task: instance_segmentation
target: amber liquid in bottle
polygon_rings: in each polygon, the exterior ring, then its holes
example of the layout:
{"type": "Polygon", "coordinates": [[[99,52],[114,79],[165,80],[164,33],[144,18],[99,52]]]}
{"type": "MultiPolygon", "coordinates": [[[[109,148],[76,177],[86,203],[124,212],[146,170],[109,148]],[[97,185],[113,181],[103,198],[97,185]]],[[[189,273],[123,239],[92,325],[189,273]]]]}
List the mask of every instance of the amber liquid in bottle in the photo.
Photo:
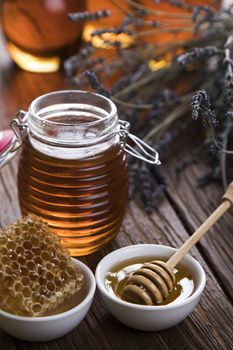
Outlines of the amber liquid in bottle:
{"type": "Polygon", "coordinates": [[[81,35],[82,26],[69,20],[68,15],[69,12],[76,12],[85,10],[85,1],[69,0],[3,0],[1,3],[1,19],[3,31],[7,42],[8,51],[13,59],[20,67],[30,71],[40,72],[53,71],[58,70],[60,61],[65,56],[72,54],[77,48],[77,42],[81,35]]]}
{"type": "Polygon", "coordinates": [[[99,249],[113,238],[119,231],[127,204],[128,192],[128,184],[127,165],[125,152],[116,143],[102,152],[79,160],[77,148],[77,159],[63,159],[46,155],[33,147],[27,138],[22,150],[18,173],[18,192],[20,204],[23,215],[33,213],[42,217],[47,221],[52,231],[56,233],[62,238],[62,242],[70,251],[71,255],[76,256],[89,254],[99,249]]]}

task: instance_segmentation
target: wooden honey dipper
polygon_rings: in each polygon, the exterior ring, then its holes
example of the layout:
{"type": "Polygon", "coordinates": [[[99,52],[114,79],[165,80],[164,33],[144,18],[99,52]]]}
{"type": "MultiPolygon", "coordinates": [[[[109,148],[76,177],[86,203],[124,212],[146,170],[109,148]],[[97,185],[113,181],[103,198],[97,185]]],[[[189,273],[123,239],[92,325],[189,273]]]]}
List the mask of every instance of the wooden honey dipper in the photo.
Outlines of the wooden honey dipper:
{"type": "Polygon", "coordinates": [[[169,295],[174,289],[176,281],[173,269],[190,250],[233,204],[233,182],[231,182],[222,198],[223,202],[218,207],[184,244],[177,250],[175,254],[171,256],[167,262],[158,261],[156,260],[143,264],[143,266],[128,277],[128,281],[122,291],[122,298],[126,301],[133,303],[148,305],[154,305],[161,304],[169,295]]]}

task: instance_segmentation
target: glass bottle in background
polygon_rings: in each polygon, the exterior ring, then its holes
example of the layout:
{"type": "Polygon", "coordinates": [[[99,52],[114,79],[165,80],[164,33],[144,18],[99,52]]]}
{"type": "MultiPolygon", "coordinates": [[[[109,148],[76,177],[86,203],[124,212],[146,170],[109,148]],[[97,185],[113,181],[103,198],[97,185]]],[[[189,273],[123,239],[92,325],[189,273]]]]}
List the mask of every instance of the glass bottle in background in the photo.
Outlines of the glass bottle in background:
{"type": "Polygon", "coordinates": [[[67,16],[69,12],[76,12],[85,10],[85,1],[71,0],[3,0],[1,3],[1,20],[7,47],[10,55],[15,62],[22,68],[29,71],[38,72],[50,72],[58,70],[62,59],[73,53],[81,36],[82,26],[70,21],[67,16]]]}

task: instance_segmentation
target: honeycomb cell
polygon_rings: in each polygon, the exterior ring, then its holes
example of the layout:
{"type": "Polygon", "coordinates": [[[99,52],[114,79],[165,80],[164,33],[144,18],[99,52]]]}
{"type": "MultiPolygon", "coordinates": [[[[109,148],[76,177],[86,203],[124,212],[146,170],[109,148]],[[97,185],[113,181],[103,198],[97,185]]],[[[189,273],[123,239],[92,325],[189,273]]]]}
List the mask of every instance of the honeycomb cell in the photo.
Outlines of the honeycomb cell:
{"type": "Polygon", "coordinates": [[[36,266],[35,262],[31,260],[29,261],[28,261],[26,266],[27,266],[28,269],[32,271],[35,270],[36,266]]]}
{"type": "Polygon", "coordinates": [[[46,298],[49,294],[49,293],[48,289],[44,286],[40,287],[40,288],[39,292],[41,297],[46,296],[46,298]]]}
{"type": "Polygon", "coordinates": [[[17,259],[17,255],[15,251],[11,251],[8,255],[8,256],[11,261],[15,261],[17,259]]]}
{"type": "Polygon", "coordinates": [[[41,252],[41,249],[38,247],[33,247],[32,250],[31,250],[34,255],[40,256],[41,252]]]}
{"type": "Polygon", "coordinates": [[[28,274],[28,269],[25,267],[20,265],[20,269],[22,277],[23,276],[27,276],[28,274]]]}
{"type": "MultiPolygon", "coordinates": [[[[29,273],[29,277],[30,281],[34,282],[32,281],[38,281],[39,277],[39,275],[36,271],[32,271],[29,273]]],[[[52,273],[51,275],[53,276],[52,273]]]]}
{"type": "Polygon", "coordinates": [[[17,281],[16,283],[15,281],[12,287],[12,290],[14,290],[16,294],[17,293],[20,292],[22,290],[23,286],[21,282],[17,281]]]}
{"type": "Polygon", "coordinates": [[[13,271],[11,267],[12,266],[6,266],[5,269],[5,273],[9,275],[12,275],[13,271]]]}
{"type": "Polygon", "coordinates": [[[40,256],[36,256],[34,259],[35,264],[40,265],[44,264],[43,263],[43,261],[41,257],[40,256]]]}
{"type": "Polygon", "coordinates": [[[50,261],[51,259],[51,257],[48,252],[44,251],[41,253],[41,257],[43,261],[50,261]]]}
{"type": "Polygon", "coordinates": [[[46,267],[45,267],[42,265],[41,265],[37,267],[37,271],[40,276],[41,277],[45,276],[45,275],[47,271],[46,267]]]}
{"type": "Polygon", "coordinates": [[[27,277],[23,277],[21,281],[22,281],[22,285],[25,286],[29,286],[30,284],[31,283],[29,278],[27,277]]]}
{"type": "Polygon", "coordinates": [[[22,246],[18,246],[15,251],[17,255],[23,255],[25,250],[24,249],[22,246]]]}
{"type": "Polygon", "coordinates": [[[49,262],[47,262],[46,265],[46,269],[50,271],[53,267],[53,264],[49,262]]]}
{"type": "Polygon", "coordinates": [[[42,311],[42,306],[40,304],[36,304],[33,306],[33,310],[34,314],[40,314],[42,311]]]}
{"type": "Polygon", "coordinates": [[[55,277],[54,282],[57,287],[61,287],[63,283],[61,279],[60,278],[56,278],[55,277]]]}
{"type": "Polygon", "coordinates": [[[5,255],[1,257],[1,261],[3,265],[7,266],[11,263],[10,262],[9,258],[5,255]]]}
{"type": "Polygon", "coordinates": [[[6,245],[6,249],[7,247],[8,251],[11,250],[15,250],[16,246],[16,243],[13,241],[9,240],[6,245]]]}
{"type": "Polygon", "coordinates": [[[19,264],[15,261],[14,260],[11,264],[12,269],[14,272],[19,270],[19,264]]]}
{"type": "Polygon", "coordinates": [[[46,285],[47,282],[45,278],[41,277],[40,276],[39,280],[40,285],[43,285],[41,286],[46,285]]]}
{"type": "Polygon", "coordinates": [[[33,249],[32,248],[32,243],[29,241],[25,241],[23,244],[24,249],[29,250],[33,249]]]}
{"type": "Polygon", "coordinates": [[[59,268],[63,270],[64,270],[64,269],[66,266],[66,262],[65,261],[61,261],[59,264],[59,268]]]}
{"type": "Polygon", "coordinates": [[[50,271],[46,273],[46,277],[45,275],[47,281],[53,281],[54,277],[52,273],[50,271]]]}
{"type": "Polygon", "coordinates": [[[31,251],[27,250],[26,250],[24,254],[24,256],[26,259],[27,260],[31,260],[32,259],[34,255],[31,251]]]}
{"type": "Polygon", "coordinates": [[[83,276],[78,267],[74,264],[68,254],[68,250],[62,246],[58,237],[50,232],[47,224],[40,218],[34,215],[30,215],[18,221],[14,224],[7,227],[4,231],[0,231],[0,308],[14,314],[26,316],[42,316],[48,311],[56,307],[82,288],[83,282],[83,276]]]}
{"type": "MultiPolygon", "coordinates": [[[[0,250],[0,255],[2,256],[7,255],[8,250],[7,249],[5,246],[2,246],[0,250]]],[[[0,244],[1,246],[1,242],[0,240],[0,244]]]]}
{"type": "Polygon", "coordinates": [[[56,290],[55,289],[55,284],[53,282],[49,281],[48,283],[47,281],[47,290],[52,291],[56,290]]]}
{"type": "Polygon", "coordinates": [[[25,265],[27,261],[22,255],[19,255],[17,258],[18,263],[22,266],[26,266],[25,265]]]}
{"type": "Polygon", "coordinates": [[[24,297],[24,298],[28,298],[31,297],[32,292],[31,288],[27,287],[24,287],[22,291],[22,293],[24,297]]]}
{"type": "Polygon", "coordinates": [[[58,266],[59,264],[59,260],[56,258],[54,258],[51,260],[54,266],[58,266]]]}
{"type": "Polygon", "coordinates": [[[61,279],[62,277],[63,281],[67,281],[69,276],[68,277],[68,273],[67,272],[63,270],[61,273],[61,279]]]}
{"type": "Polygon", "coordinates": [[[75,272],[73,270],[73,268],[72,270],[69,266],[66,270],[67,274],[72,277],[75,277],[75,272]]]}
{"type": "Polygon", "coordinates": [[[7,286],[7,288],[12,286],[14,282],[14,278],[10,275],[5,275],[4,282],[6,288],[7,286]]]}
{"type": "Polygon", "coordinates": [[[31,242],[33,246],[38,246],[39,242],[39,241],[34,235],[36,234],[36,229],[34,228],[29,228],[28,232],[32,235],[34,236],[32,240],[31,242]]]}

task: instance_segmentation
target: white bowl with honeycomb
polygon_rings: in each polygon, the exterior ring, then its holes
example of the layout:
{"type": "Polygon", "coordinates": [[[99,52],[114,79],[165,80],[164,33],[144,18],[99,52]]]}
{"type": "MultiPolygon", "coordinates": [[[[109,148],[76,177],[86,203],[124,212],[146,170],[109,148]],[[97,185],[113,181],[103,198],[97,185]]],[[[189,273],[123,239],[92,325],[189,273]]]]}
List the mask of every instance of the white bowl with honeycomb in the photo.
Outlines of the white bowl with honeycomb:
{"type": "Polygon", "coordinates": [[[49,232],[48,226],[38,217],[31,215],[0,231],[0,328],[9,334],[17,338],[29,341],[47,341],[61,337],[77,326],[86,315],[91,305],[94,296],[96,285],[94,276],[90,269],[83,263],[69,256],[68,251],[60,243],[60,239],[55,235],[49,232]]]}

